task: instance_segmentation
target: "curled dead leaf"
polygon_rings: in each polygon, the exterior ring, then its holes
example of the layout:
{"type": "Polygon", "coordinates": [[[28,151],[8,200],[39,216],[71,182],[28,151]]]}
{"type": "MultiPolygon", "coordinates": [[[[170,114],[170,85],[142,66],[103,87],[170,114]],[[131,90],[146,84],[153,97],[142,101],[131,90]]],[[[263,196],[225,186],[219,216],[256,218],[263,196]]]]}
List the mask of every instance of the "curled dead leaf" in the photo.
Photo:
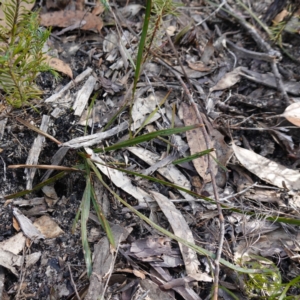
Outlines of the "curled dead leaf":
{"type": "Polygon", "coordinates": [[[224,77],[222,77],[214,87],[210,88],[210,92],[216,91],[219,90],[223,90],[227,88],[229,88],[236,84],[240,79],[240,75],[241,69],[243,67],[238,67],[233,70],[233,71],[226,73],[224,77]]]}
{"type": "Polygon", "coordinates": [[[283,116],[290,122],[294,124],[295,125],[300,127],[300,103],[298,102],[292,104],[287,107],[282,115],[283,116]]]}
{"type": "Polygon", "coordinates": [[[202,72],[207,72],[211,71],[211,67],[205,65],[204,62],[201,61],[197,62],[192,62],[188,61],[188,64],[191,69],[202,72]]]}
{"type": "Polygon", "coordinates": [[[45,54],[44,57],[46,58],[46,62],[54,69],[59,72],[66,74],[68,76],[73,79],[73,74],[71,69],[70,66],[63,61],[57,58],[51,57],[45,54]]]}

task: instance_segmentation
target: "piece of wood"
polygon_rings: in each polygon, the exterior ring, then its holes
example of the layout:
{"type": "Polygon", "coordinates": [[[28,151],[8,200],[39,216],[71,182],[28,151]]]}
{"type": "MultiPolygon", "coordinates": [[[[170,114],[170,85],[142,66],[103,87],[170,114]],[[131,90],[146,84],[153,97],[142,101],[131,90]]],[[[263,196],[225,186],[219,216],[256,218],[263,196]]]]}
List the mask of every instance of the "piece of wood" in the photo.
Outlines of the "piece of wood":
{"type": "MultiPolygon", "coordinates": [[[[27,157],[26,164],[29,165],[36,165],[38,162],[39,156],[42,149],[43,144],[45,140],[45,137],[39,134],[35,139],[33,144],[29,152],[28,159],[27,157]]],[[[26,174],[26,178],[27,182],[26,187],[27,190],[31,190],[34,176],[35,176],[36,170],[35,168],[26,168],[24,172],[26,174]]],[[[47,132],[50,120],[50,117],[46,115],[43,115],[42,120],[41,127],[40,125],[40,130],[47,132]]]]}

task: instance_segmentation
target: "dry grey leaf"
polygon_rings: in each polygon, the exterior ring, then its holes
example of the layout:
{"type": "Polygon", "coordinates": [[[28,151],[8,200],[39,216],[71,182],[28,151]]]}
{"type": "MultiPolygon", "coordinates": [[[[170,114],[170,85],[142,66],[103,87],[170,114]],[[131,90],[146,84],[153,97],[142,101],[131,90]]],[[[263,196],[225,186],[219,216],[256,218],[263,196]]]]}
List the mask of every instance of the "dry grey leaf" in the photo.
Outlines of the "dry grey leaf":
{"type": "Polygon", "coordinates": [[[223,90],[227,88],[229,88],[236,84],[240,79],[241,75],[240,77],[241,69],[243,67],[237,67],[232,71],[225,74],[214,87],[210,88],[210,92],[216,91],[219,90],[223,90]]]}
{"type": "Polygon", "coordinates": [[[4,241],[0,243],[0,249],[6,251],[8,251],[16,255],[22,251],[25,245],[26,239],[26,238],[22,232],[19,232],[19,233],[4,241]]]}
{"type": "MultiPolygon", "coordinates": [[[[197,128],[186,132],[187,139],[190,149],[191,155],[207,150],[205,141],[202,130],[201,128],[197,128]]],[[[206,154],[193,160],[194,166],[198,173],[205,182],[211,182],[211,176],[209,172],[207,172],[208,164],[208,158],[206,154]]],[[[186,127],[198,123],[198,119],[194,110],[192,106],[188,106],[186,103],[182,103],[183,119],[186,127]]],[[[217,171],[217,164],[214,164],[213,167],[214,174],[216,175],[217,171]]],[[[210,148],[212,148],[212,144],[211,142],[210,148]]],[[[214,155],[216,154],[211,154],[214,155]]]]}
{"type": "Polygon", "coordinates": [[[143,6],[139,4],[130,4],[120,9],[119,10],[124,17],[126,18],[130,18],[138,14],[140,11],[144,6],[143,6]]]}
{"type": "Polygon", "coordinates": [[[94,76],[90,76],[85,83],[82,88],[78,91],[76,99],[73,105],[73,110],[75,110],[74,115],[79,116],[81,116],[94,89],[96,83],[96,79],[94,76]]]}
{"type": "Polygon", "coordinates": [[[101,132],[94,134],[77,138],[75,138],[67,142],[62,144],[62,146],[73,148],[78,148],[91,146],[101,142],[103,140],[109,137],[120,133],[128,128],[128,122],[126,121],[115,127],[104,132],[101,132]]]}
{"type": "Polygon", "coordinates": [[[133,185],[130,178],[124,173],[120,171],[110,168],[107,166],[105,166],[105,162],[98,156],[100,155],[95,154],[92,149],[88,148],[85,148],[85,150],[90,157],[90,158],[94,160],[95,163],[99,170],[107,176],[108,176],[111,181],[118,187],[120,188],[139,201],[139,205],[147,207],[149,207],[149,203],[153,201],[151,197],[142,189],[133,185]]]}
{"type": "Polygon", "coordinates": [[[235,154],[237,158],[244,167],[257,176],[261,179],[269,183],[281,188],[296,189],[300,189],[300,175],[299,171],[295,170],[289,169],[282,165],[259,155],[250,150],[244,149],[233,144],[232,146],[235,154]]]}
{"type": "Polygon", "coordinates": [[[23,259],[23,257],[12,253],[11,252],[0,249],[0,265],[11,271],[15,276],[19,277],[18,274],[17,270],[15,269],[15,265],[16,266],[20,267],[22,263],[23,259]]]}
{"type": "Polygon", "coordinates": [[[106,52],[110,52],[114,49],[118,47],[118,41],[119,39],[117,33],[113,32],[109,33],[109,35],[108,33],[103,42],[103,51],[106,52]]]}
{"type": "Polygon", "coordinates": [[[44,239],[45,237],[33,224],[30,219],[29,219],[20,212],[17,208],[13,208],[13,214],[14,216],[17,220],[25,236],[34,241],[40,239],[44,239]]]}
{"type": "MultiPolygon", "coordinates": [[[[159,168],[157,171],[168,180],[170,181],[170,182],[185,188],[185,189],[190,190],[192,188],[189,180],[181,173],[177,167],[171,164],[170,165],[163,167],[159,168]]],[[[159,159],[159,155],[155,154],[148,150],[138,147],[128,147],[127,149],[135,155],[150,165],[154,165],[159,159]]],[[[178,190],[179,194],[180,192],[184,198],[190,200],[195,200],[195,198],[188,194],[182,191],[178,190]]]]}
{"type": "Polygon", "coordinates": [[[26,268],[28,268],[32,266],[39,260],[41,256],[41,252],[39,252],[41,251],[37,252],[27,255],[26,256],[25,261],[26,259],[26,268]]]}
{"type": "Polygon", "coordinates": [[[253,244],[251,243],[251,239],[243,240],[239,242],[235,250],[234,257],[235,261],[241,262],[241,258],[243,261],[247,261],[251,255],[251,254],[258,255],[265,257],[277,256],[282,257],[286,256],[285,249],[285,244],[300,244],[299,235],[295,236],[287,233],[284,229],[278,229],[267,234],[260,235],[258,239],[257,237],[253,239],[253,244]]]}
{"type": "MultiPolygon", "coordinates": [[[[134,124],[132,124],[132,130],[139,128],[148,116],[150,114],[153,112],[163,97],[163,94],[160,93],[156,95],[154,95],[151,93],[148,97],[144,98],[137,98],[134,103],[131,114],[134,122],[134,124]]],[[[152,118],[146,123],[148,124],[160,118],[161,117],[161,113],[165,113],[165,109],[161,109],[152,116],[152,118]]]]}
{"type": "MultiPolygon", "coordinates": [[[[156,201],[167,218],[170,224],[175,235],[191,243],[195,243],[192,233],[185,219],[181,213],[169,199],[159,193],[154,191],[150,191],[156,201]]],[[[199,272],[199,261],[196,252],[188,247],[179,243],[179,244],[185,265],[187,275],[192,277],[197,280],[202,281],[211,282],[212,278],[208,274],[199,272]]]]}

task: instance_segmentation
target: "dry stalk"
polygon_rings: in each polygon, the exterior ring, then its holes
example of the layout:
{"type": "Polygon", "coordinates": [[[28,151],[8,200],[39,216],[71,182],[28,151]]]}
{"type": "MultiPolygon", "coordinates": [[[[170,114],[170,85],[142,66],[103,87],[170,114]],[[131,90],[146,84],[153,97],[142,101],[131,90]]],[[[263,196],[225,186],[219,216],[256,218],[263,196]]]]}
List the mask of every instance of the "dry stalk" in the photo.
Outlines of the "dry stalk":
{"type": "Polygon", "coordinates": [[[67,264],[69,271],[70,275],[71,283],[74,289],[76,296],[77,300],[81,300],[81,298],[77,290],[77,288],[73,278],[71,268],[69,263],[67,264]]]}

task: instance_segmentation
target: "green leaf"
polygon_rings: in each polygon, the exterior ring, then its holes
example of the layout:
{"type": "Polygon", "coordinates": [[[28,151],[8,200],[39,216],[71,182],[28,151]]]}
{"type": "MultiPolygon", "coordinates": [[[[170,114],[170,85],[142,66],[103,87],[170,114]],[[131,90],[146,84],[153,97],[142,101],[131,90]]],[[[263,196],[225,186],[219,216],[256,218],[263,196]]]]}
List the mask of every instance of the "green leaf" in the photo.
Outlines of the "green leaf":
{"type": "Polygon", "coordinates": [[[146,8],[143,26],[142,33],[140,39],[138,51],[137,58],[135,73],[134,80],[133,93],[132,98],[134,98],[134,96],[136,89],[137,84],[140,74],[141,67],[143,63],[143,53],[147,36],[151,12],[152,4],[152,0],[148,0],[146,3],[146,8]]]}
{"type": "MultiPolygon", "coordinates": [[[[116,245],[115,243],[113,234],[109,224],[103,213],[101,208],[97,202],[95,192],[93,186],[92,189],[92,202],[96,212],[99,220],[103,229],[107,235],[107,237],[111,245],[114,249],[116,249],[116,245]]],[[[96,168],[88,158],[87,162],[89,163],[93,170],[96,168]]]]}

